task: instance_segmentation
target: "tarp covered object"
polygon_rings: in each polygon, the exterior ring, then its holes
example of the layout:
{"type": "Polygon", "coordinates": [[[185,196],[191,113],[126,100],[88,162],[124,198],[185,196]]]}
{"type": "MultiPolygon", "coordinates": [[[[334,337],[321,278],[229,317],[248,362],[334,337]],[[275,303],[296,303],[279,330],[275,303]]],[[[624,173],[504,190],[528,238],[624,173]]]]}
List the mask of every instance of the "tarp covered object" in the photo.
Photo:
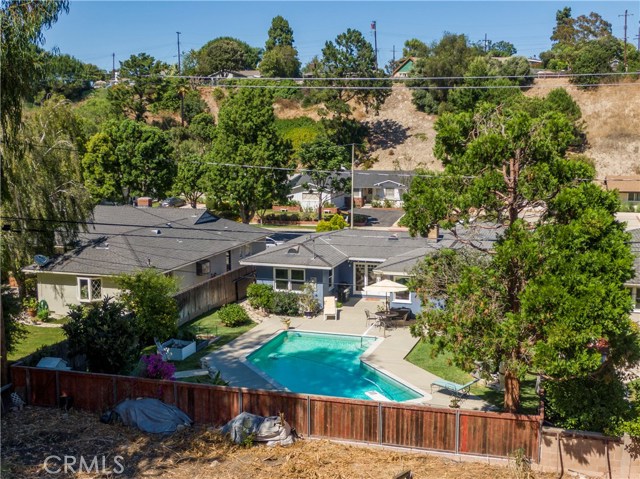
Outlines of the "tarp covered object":
{"type": "Polygon", "coordinates": [[[222,434],[229,437],[234,443],[239,444],[243,443],[251,435],[254,442],[266,442],[268,446],[277,445],[287,445],[292,444],[297,437],[296,433],[284,419],[279,416],[275,416],[265,417],[243,412],[227,423],[221,430],[222,434]]]}
{"type": "Polygon", "coordinates": [[[171,405],[166,404],[159,400],[151,398],[144,398],[135,400],[126,400],[118,404],[113,410],[125,425],[134,426],[145,432],[166,434],[175,432],[179,426],[190,426],[193,422],[186,414],[176,407],[171,405]]]}

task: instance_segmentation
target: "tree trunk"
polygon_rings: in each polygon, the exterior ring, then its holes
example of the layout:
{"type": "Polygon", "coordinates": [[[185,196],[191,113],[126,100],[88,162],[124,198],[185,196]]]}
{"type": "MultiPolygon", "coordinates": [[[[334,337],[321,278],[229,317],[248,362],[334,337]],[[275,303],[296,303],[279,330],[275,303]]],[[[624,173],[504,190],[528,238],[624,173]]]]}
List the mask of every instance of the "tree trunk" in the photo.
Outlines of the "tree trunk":
{"type": "Polygon", "coordinates": [[[1,370],[0,385],[4,386],[4,385],[8,384],[9,369],[8,368],[7,360],[6,343],[5,332],[4,313],[2,307],[1,300],[0,302],[0,350],[1,360],[0,358],[1,366],[1,370]]]}
{"type": "Polygon", "coordinates": [[[505,372],[504,403],[504,407],[507,412],[516,413],[520,406],[520,381],[516,375],[511,370],[507,369],[505,372]]]}
{"type": "Polygon", "coordinates": [[[318,212],[318,221],[322,220],[323,218],[323,213],[322,215],[323,207],[323,195],[321,192],[318,196],[319,201],[318,212]]]}

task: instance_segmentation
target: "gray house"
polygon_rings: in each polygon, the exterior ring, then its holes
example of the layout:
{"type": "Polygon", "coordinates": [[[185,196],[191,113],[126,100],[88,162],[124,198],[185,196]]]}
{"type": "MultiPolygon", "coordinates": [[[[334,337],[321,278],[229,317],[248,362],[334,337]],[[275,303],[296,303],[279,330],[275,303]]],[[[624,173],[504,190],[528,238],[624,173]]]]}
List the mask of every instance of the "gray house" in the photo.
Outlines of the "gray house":
{"type": "Polygon", "coordinates": [[[178,294],[182,320],[189,320],[193,315],[219,305],[212,303],[234,301],[241,293],[238,283],[242,280],[249,284],[253,270],[240,265],[241,260],[265,249],[268,232],[263,229],[219,218],[207,211],[187,208],[137,208],[129,206],[97,206],[86,232],[82,233],[77,247],[53,259],[44,266],[33,265],[24,270],[37,276],[38,299],[47,301],[52,313],[58,315],[66,314],[69,305],[97,301],[108,295],[113,297],[119,292],[113,278],[122,273],[130,273],[146,268],[153,268],[177,278],[180,290],[178,294]]]}
{"type": "MultiPolygon", "coordinates": [[[[411,237],[406,231],[398,232],[363,230],[343,230],[305,235],[242,260],[239,264],[256,267],[256,282],[272,285],[275,290],[299,291],[306,282],[315,282],[317,299],[323,304],[323,298],[328,296],[363,295],[364,287],[385,278],[400,282],[407,281],[413,266],[427,255],[439,249],[463,247],[450,233],[442,235],[435,228],[428,237],[411,237]]],[[[391,307],[409,307],[415,314],[421,307],[419,299],[411,292],[391,294],[391,307]]],[[[467,233],[467,238],[481,243],[496,235],[496,229],[482,230],[474,239],[467,233]]]]}

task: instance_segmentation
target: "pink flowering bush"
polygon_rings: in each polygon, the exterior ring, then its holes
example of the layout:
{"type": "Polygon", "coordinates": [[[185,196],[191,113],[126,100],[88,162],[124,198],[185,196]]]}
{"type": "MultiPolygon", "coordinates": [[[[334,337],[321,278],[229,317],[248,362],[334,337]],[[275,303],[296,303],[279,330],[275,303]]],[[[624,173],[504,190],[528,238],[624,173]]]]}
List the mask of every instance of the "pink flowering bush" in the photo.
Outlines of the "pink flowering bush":
{"type": "Polygon", "coordinates": [[[166,379],[164,380],[174,379],[174,374],[177,368],[171,363],[165,362],[160,354],[144,355],[142,359],[145,366],[143,373],[143,377],[154,379],[166,379]]]}

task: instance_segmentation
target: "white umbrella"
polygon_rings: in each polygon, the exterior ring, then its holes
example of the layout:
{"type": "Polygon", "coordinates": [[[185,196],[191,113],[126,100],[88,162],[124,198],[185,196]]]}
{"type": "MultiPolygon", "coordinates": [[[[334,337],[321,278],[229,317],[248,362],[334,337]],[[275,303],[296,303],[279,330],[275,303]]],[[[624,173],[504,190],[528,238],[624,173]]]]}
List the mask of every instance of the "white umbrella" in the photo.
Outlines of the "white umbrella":
{"type": "Polygon", "coordinates": [[[367,295],[380,295],[384,294],[386,300],[389,293],[401,292],[408,291],[407,286],[390,280],[385,279],[364,287],[363,292],[367,295]]]}

